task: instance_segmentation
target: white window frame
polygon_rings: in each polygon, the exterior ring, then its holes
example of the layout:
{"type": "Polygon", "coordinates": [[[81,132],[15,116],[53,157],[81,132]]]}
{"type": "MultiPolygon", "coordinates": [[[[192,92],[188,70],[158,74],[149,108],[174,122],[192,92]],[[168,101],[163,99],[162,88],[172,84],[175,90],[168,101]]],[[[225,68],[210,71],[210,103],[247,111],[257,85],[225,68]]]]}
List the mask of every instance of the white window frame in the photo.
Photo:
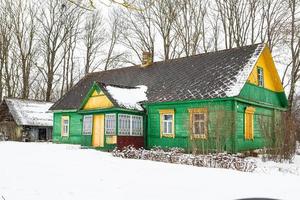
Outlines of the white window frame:
{"type": "Polygon", "coordinates": [[[118,135],[123,136],[143,136],[143,117],[138,115],[120,114],[118,114],[118,135]],[[125,119],[127,120],[126,124],[123,123],[122,120],[126,120],[125,119]],[[136,130],[141,130],[139,131],[136,130]],[[137,124],[134,124],[135,123],[137,124]]]}
{"type": "Polygon", "coordinates": [[[142,136],[143,134],[143,117],[141,116],[135,115],[131,115],[131,135],[136,136],[142,136]]]}
{"type": "Polygon", "coordinates": [[[108,114],[105,114],[105,134],[108,135],[116,135],[116,114],[112,113],[108,114]]]}
{"type": "Polygon", "coordinates": [[[159,110],[160,116],[160,135],[161,139],[163,137],[175,138],[175,114],[174,109],[161,109],[163,110],[159,110]],[[170,124],[171,122],[171,129],[168,128],[169,126],[166,127],[167,131],[165,133],[165,124],[170,124]],[[172,117],[170,120],[165,120],[165,116],[169,116],[168,115],[172,117]]]}
{"type": "Polygon", "coordinates": [[[63,137],[67,137],[69,136],[70,128],[70,120],[69,116],[62,116],[61,121],[61,136],[63,137]],[[65,122],[65,121],[67,121],[66,125],[65,122]],[[66,128],[67,126],[67,130],[66,128]]]}
{"type": "Polygon", "coordinates": [[[163,117],[162,122],[163,124],[162,129],[163,127],[163,132],[161,133],[166,134],[173,134],[173,114],[163,114],[162,119],[163,117]],[[165,116],[169,116],[172,118],[170,119],[165,119],[165,116]],[[166,132],[165,133],[165,128],[166,128],[166,132]],[[166,124],[166,127],[165,126],[166,124]]]}
{"type": "Polygon", "coordinates": [[[257,70],[258,85],[258,86],[263,87],[264,87],[264,71],[262,67],[258,67],[257,70]]]}
{"type": "Polygon", "coordinates": [[[85,115],[83,118],[83,135],[92,135],[93,125],[93,115],[85,115]],[[87,128],[86,120],[89,119],[89,117],[91,121],[90,122],[90,127],[87,127],[91,130],[86,130],[87,128]]]}

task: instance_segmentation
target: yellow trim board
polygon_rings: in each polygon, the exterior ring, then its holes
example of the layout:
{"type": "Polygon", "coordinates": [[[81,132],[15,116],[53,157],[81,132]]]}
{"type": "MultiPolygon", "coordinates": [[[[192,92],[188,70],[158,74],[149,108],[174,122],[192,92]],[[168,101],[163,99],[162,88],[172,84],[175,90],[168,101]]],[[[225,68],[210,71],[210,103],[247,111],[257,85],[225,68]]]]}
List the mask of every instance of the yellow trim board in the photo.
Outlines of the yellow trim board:
{"type": "Polygon", "coordinates": [[[254,138],[254,116],[255,108],[253,107],[247,107],[245,110],[244,123],[244,127],[245,133],[244,131],[245,140],[253,140],[254,138]]]}
{"type": "Polygon", "coordinates": [[[189,125],[190,127],[189,126],[190,132],[190,138],[191,140],[198,139],[207,139],[208,137],[208,109],[206,108],[190,108],[192,109],[188,109],[189,113],[189,118],[190,122],[189,125]],[[205,133],[206,134],[202,135],[193,134],[193,114],[196,113],[201,113],[205,114],[205,125],[206,123],[205,129],[205,133]]]}
{"type": "Polygon", "coordinates": [[[159,110],[160,116],[160,138],[164,137],[171,138],[175,138],[175,124],[174,126],[175,122],[175,113],[174,109],[162,109],[164,110],[159,110]],[[167,114],[172,115],[172,133],[167,133],[169,134],[163,133],[164,128],[163,125],[163,116],[167,114]]]}

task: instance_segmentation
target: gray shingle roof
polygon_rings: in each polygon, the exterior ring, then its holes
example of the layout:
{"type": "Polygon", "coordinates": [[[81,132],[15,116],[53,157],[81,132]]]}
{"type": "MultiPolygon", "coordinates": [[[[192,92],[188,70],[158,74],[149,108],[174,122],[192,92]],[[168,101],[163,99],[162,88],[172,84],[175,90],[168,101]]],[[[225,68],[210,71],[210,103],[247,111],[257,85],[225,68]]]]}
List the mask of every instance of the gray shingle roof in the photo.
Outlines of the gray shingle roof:
{"type": "Polygon", "coordinates": [[[172,101],[195,100],[226,97],[237,96],[248,78],[258,57],[264,48],[262,43],[253,45],[207,53],[181,58],[153,63],[150,67],[143,68],[140,66],[135,66],[122,68],[99,72],[91,73],[87,75],[82,79],[67,93],[51,107],[51,110],[77,109],[92,85],[94,81],[108,84],[129,86],[133,87],[139,85],[146,85],[148,88],[147,94],[148,102],[163,102],[172,101]]]}

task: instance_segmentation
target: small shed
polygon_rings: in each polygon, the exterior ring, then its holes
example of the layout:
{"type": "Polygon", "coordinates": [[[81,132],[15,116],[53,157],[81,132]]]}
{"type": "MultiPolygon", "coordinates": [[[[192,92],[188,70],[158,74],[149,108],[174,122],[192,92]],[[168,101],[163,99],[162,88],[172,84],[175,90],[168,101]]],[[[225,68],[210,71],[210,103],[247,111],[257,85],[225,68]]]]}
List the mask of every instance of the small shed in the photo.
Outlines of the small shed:
{"type": "Polygon", "coordinates": [[[5,98],[0,105],[0,133],[5,136],[8,140],[21,141],[48,141],[52,139],[53,114],[47,110],[54,104],[52,102],[48,102],[35,100],[14,98],[5,98]]]}

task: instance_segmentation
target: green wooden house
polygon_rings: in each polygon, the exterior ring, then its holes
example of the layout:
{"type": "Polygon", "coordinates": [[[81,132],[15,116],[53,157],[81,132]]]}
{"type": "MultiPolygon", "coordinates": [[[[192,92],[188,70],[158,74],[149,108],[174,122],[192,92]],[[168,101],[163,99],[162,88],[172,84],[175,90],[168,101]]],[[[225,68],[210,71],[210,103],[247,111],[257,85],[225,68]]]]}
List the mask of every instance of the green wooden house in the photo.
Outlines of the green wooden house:
{"type": "Polygon", "coordinates": [[[53,142],[79,144],[104,149],[111,149],[117,146],[121,148],[130,144],[140,147],[151,148],[155,146],[168,147],[180,147],[190,151],[222,151],[237,152],[261,148],[265,145],[265,133],[276,135],[276,127],[280,122],[281,113],[287,109],[287,99],[268,46],[263,43],[247,46],[159,62],[152,62],[149,54],[143,54],[143,63],[139,65],[88,74],[50,108],[54,113],[53,142]]]}

